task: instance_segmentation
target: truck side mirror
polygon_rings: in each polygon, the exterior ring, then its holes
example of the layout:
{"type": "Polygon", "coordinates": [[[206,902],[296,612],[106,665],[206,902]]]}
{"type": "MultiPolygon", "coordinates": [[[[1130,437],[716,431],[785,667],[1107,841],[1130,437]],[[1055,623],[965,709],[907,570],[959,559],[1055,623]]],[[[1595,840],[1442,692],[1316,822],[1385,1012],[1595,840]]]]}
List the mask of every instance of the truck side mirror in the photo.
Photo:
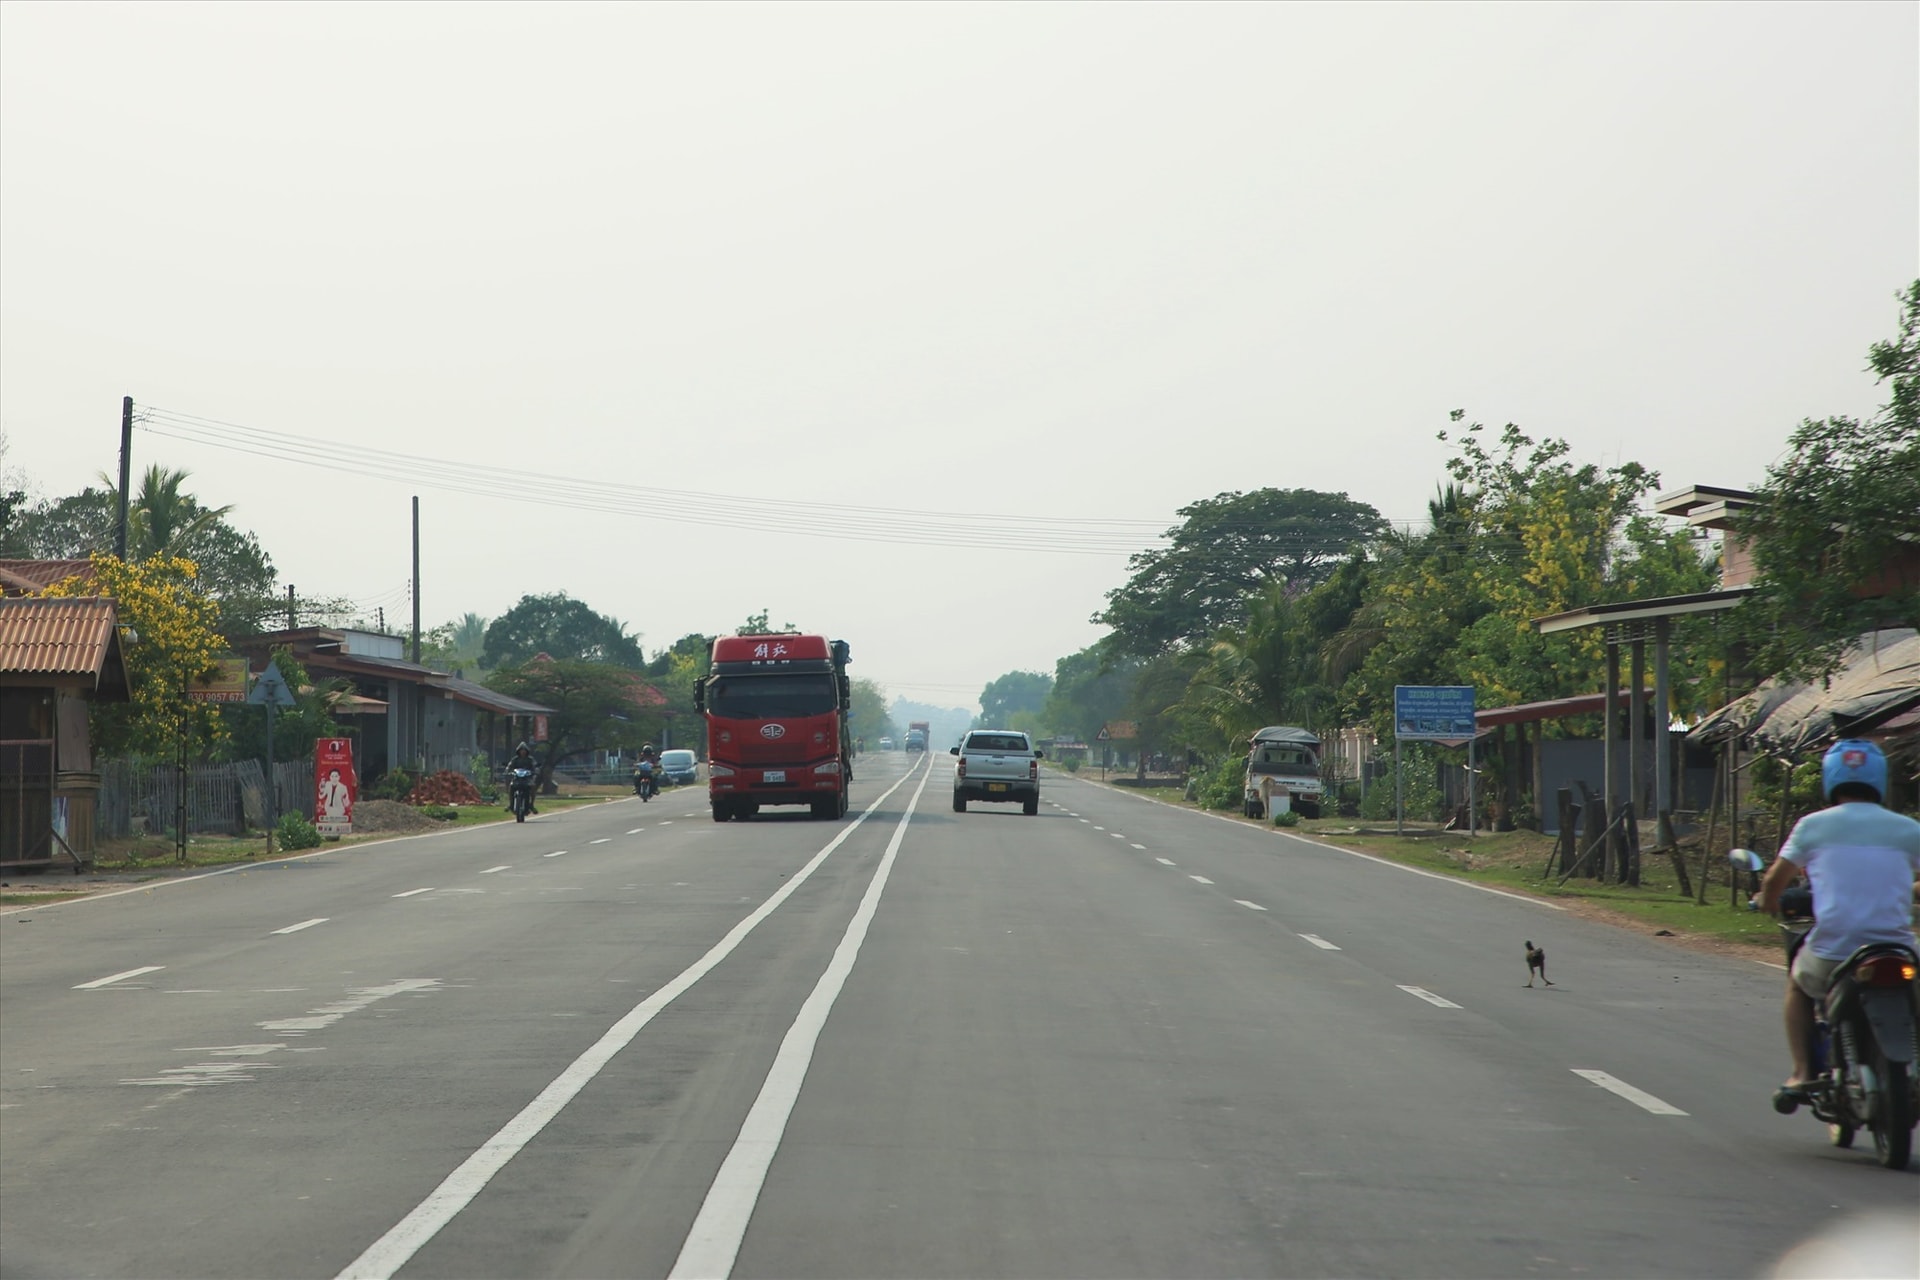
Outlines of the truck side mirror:
{"type": "Polygon", "coordinates": [[[959,756],[961,750],[959,746],[951,747],[949,753],[955,756],[959,756]]]}
{"type": "Polygon", "coordinates": [[[707,682],[707,677],[698,677],[694,683],[694,703],[696,710],[704,713],[705,707],[705,693],[707,682]]]}
{"type": "Polygon", "coordinates": [[[1036,749],[1034,753],[1035,759],[1045,759],[1045,754],[1043,750],[1036,749]]]}

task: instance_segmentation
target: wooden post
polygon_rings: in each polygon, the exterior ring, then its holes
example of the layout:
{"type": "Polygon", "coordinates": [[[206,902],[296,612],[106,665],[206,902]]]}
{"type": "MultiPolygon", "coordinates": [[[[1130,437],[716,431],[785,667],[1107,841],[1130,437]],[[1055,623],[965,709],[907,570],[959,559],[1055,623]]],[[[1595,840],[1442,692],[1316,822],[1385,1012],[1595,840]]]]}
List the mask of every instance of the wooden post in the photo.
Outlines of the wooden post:
{"type": "Polygon", "coordinates": [[[1558,871],[1563,875],[1571,869],[1575,855],[1577,817],[1579,810],[1574,804],[1571,788],[1563,787],[1558,789],[1556,798],[1558,817],[1557,831],[1558,871]]]}

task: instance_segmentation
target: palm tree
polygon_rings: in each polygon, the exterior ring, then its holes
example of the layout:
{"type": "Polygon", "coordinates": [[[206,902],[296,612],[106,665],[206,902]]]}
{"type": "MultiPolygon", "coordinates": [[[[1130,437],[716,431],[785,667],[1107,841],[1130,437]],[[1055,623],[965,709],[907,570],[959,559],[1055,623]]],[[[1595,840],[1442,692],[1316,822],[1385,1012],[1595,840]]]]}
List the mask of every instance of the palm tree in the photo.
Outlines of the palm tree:
{"type": "MultiPolygon", "coordinates": [[[[147,467],[137,493],[130,496],[128,507],[128,559],[138,561],[162,555],[189,556],[197,538],[235,508],[230,505],[214,509],[203,508],[193,496],[180,491],[191,473],[185,469],[167,469],[157,464],[147,467]]],[[[118,480],[102,472],[98,478],[109,491],[117,490],[118,480]]]]}

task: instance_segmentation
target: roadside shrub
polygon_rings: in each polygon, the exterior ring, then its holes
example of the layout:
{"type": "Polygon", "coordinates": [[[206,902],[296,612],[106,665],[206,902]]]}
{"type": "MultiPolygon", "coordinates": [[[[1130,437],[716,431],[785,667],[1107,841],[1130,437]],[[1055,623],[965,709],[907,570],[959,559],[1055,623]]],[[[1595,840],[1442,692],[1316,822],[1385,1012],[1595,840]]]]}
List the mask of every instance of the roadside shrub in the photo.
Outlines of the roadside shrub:
{"type": "Polygon", "coordinates": [[[404,801],[414,788],[416,779],[407,771],[398,767],[387,770],[365,793],[371,798],[404,801]]]}
{"type": "MultiPolygon", "coordinates": [[[[1435,761],[1427,750],[1419,746],[1403,747],[1402,773],[1404,784],[1405,815],[1410,821],[1438,821],[1443,800],[1437,779],[1435,761]]],[[[1360,812],[1362,818],[1373,821],[1390,820],[1395,817],[1395,791],[1394,776],[1389,757],[1387,770],[1369,788],[1360,812]]]]}
{"type": "Polygon", "coordinates": [[[1298,825],[1301,819],[1298,812],[1290,810],[1276,812],[1273,816],[1273,825],[1280,827],[1293,827],[1298,825]]]}
{"type": "Polygon", "coordinates": [[[1244,802],[1245,792],[1245,763],[1243,758],[1228,756],[1191,778],[1188,787],[1189,798],[1202,807],[1210,810],[1239,809],[1244,802]]]}
{"type": "Polygon", "coordinates": [[[1064,764],[1070,774],[1077,774],[1080,770],[1082,762],[1078,756],[1069,756],[1064,764]]]}
{"type": "Polygon", "coordinates": [[[318,847],[322,842],[322,838],[316,826],[301,813],[290,812],[280,816],[274,828],[277,847],[288,850],[302,850],[318,847]]]}

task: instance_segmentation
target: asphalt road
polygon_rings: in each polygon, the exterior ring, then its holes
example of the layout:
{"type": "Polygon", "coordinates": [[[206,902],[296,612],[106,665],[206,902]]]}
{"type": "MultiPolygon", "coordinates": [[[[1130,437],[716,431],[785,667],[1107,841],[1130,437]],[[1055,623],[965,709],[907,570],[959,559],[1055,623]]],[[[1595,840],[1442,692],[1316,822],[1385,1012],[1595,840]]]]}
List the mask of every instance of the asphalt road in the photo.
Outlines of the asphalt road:
{"type": "Polygon", "coordinates": [[[0,1272],[9,1277],[1292,1276],[1756,1276],[1807,1239],[1877,1211],[1914,1221],[1920,1180],[1828,1146],[1821,1126],[1768,1108],[1780,1072],[1779,972],[1749,960],[1703,956],[1531,902],[1062,777],[1048,778],[1038,817],[1006,805],[949,811],[949,758],[864,756],[849,818],[832,824],[780,809],[750,823],[712,824],[698,789],[324,854],[0,916],[0,1272]],[[1525,989],[1524,940],[1546,946],[1553,988],[1525,989]]]}

